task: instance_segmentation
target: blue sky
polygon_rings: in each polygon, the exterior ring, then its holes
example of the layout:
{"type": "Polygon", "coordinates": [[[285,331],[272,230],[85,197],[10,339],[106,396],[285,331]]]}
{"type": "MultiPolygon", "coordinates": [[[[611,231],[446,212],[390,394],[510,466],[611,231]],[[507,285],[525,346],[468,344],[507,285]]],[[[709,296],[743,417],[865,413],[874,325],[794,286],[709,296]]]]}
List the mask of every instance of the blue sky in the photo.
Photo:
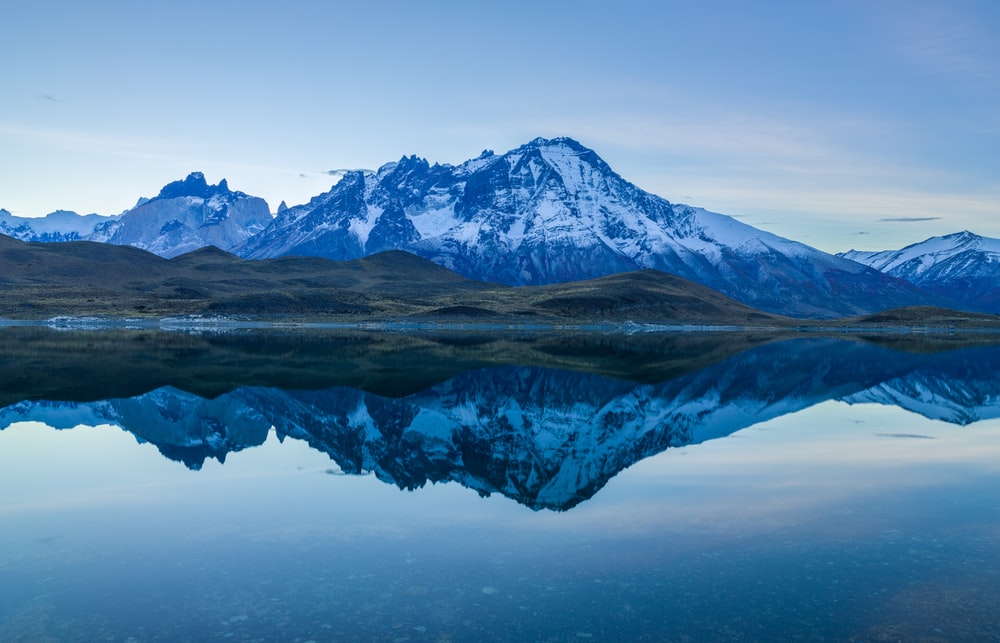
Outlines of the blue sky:
{"type": "Polygon", "coordinates": [[[117,214],[193,170],[269,201],[298,204],[331,187],[330,170],[376,167],[410,153],[441,163],[459,163],[489,148],[501,153],[537,137],[571,136],[596,151],[623,177],[672,201],[702,206],[828,251],[891,248],[964,229],[1000,238],[1000,8],[1000,2],[896,0],[637,2],[300,2],[67,2],[6,0],[0,22],[0,206],[22,216],[39,216],[57,209],[117,214]]]}

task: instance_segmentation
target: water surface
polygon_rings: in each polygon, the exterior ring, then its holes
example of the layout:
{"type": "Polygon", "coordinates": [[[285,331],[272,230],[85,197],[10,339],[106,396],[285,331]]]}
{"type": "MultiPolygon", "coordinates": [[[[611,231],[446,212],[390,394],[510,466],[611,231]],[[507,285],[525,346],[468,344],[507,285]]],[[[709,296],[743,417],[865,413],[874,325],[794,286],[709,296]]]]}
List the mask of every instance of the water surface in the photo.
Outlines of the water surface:
{"type": "Polygon", "coordinates": [[[1000,377],[1000,349],[951,341],[799,337],[775,340],[738,336],[592,337],[191,336],[154,334],[61,333],[20,329],[1,336],[0,486],[0,639],[7,640],[830,640],[988,640],[1000,638],[994,615],[1000,612],[1000,377]]]}

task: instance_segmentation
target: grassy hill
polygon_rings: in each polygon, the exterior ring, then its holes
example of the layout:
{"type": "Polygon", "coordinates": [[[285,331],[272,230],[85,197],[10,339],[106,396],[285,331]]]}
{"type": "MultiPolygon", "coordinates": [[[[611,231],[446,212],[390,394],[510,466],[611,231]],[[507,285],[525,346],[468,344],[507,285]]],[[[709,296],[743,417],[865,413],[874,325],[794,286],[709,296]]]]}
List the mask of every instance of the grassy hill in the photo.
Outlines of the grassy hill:
{"type": "Polygon", "coordinates": [[[580,322],[625,320],[707,324],[766,324],[783,322],[783,318],[757,311],[706,287],[657,271],[641,271],[582,282],[541,287],[509,287],[472,281],[429,261],[404,252],[391,251],[344,263],[309,256],[247,261],[214,248],[205,248],[168,260],[134,248],[84,242],[53,244],[26,243],[5,237],[0,240],[0,284],[5,292],[0,305],[0,316],[19,319],[42,319],[56,315],[132,317],[158,317],[191,314],[233,316],[257,319],[364,320],[379,319],[522,320],[580,322]]]}
{"type": "Polygon", "coordinates": [[[169,260],[132,247],[86,242],[44,244],[23,242],[0,235],[0,317],[11,319],[45,319],[56,316],[142,317],[152,319],[185,315],[223,316],[264,321],[311,321],[356,322],[395,320],[466,322],[487,321],[518,323],[640,323],[811,328],[818,327],[977,329],[1000,329],[1000,316],[964,312],[924,306],[889,310],[874,315],[833,321],[794,320],[753,309],[705,286],[659,271],[645,270],[578,282],[536,287],[511,287],[472,281],[429,261],[401,251],[389,251],[357,260],[341,262],[312,257],[290,257],[247,261],[211,246],[169,260]]]}

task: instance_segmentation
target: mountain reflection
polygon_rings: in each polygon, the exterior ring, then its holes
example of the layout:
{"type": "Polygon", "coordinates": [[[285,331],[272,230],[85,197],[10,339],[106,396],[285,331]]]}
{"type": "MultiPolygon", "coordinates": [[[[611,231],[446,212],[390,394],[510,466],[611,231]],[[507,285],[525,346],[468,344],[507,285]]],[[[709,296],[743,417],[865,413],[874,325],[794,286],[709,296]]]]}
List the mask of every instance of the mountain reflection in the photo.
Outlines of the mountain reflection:
{"type": "Polygon", "coordinates": [[[455,481],[484,495],[501,494],[534,509],[566,510],[593,496],[615,475],[640,460],[672,447],[699,443],[827,400],[894,405],[933,418],[962,425],[1000,414],[1000,348],[991,345],[960,348],[931,343],[892,343],[802,336],[778,341],[729,334],[626,337],[596,336],[477,338],[470,336],[435,337],[264,335],[201,338],[183,335],[92,333],[53,334],[45,329],[7,329],[0,337],[0,377],[7,404],[0,412],[0,428],[31,419],[62,429],[83,425],[115,424],[157,447],[163,455],[198,470],[211,457],[223,463],[229,453],[262,444],[273,426],[279,437],[306,441],[350,474],[370,473],[405,490],[434,482],[455,481]]]}

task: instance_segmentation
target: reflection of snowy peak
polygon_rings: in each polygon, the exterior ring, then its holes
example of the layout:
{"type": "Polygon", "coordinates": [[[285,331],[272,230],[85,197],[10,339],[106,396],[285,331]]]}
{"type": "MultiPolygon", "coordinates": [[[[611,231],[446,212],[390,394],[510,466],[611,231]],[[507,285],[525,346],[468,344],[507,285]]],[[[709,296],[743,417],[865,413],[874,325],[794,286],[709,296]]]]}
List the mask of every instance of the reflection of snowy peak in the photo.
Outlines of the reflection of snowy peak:
{"type": "Polygon", "coordinates": [[[145,441],[155,444],[164,455],[183,462],[193,468],[199,468],[207,457],[212,457],[224,462],[227,453],[263,443],[271,426],[257,410],[247,405],[238,396],[225,395],[212,399],[205,399],[168,386],[134,398],[115,400],[111,403],[123,426],[145,441]]]}
{"type": "Polygon", "coordinates": [[[58,429],[107,424],[118,425],[134,434],[139,441],[153,443],[166,456],[183,462],[191,468],[200,468],[206,458],[212,457],[224,462],[227,453],[263,443],[271,426],[260,414],[236,396],[226,395],[213,399],[205,399],[168,386],[136,397],[84,403],[39,401],[35,402],[22,402],[0,409],[0,430],[15,422],[36,421],[58,429]]]}
{"type": "Polygon", "coordinates": [[[544,284],[591,278],[643,268],[659,269],[702,283],[748,304],[772,311],[796,315],[849,314],[920,301],[922,296],[908,285],[854,263],[757,229],[720,214],[670,202],[642,190],[620,177],[593,151],[568,138],[538,139],[500,156],[489,152],[458,166],[433,164],[413,156],[385,165],[375,173],[349,172],[334,188],[305,204],[283,210],[267,229],[236,252],[255,259],[290,254],[323,256],[334,259],[351,259],[388,249],[402,249],[418,254],[474,279],[512,284],[544,284]]]}
{"type": "Polygon", "coordinates": [[[1000,383],[997,379],[997,367],[1000,362],[1000,349],[958,350],[937,363],[934,368],[918,367],[901,376],[884,381],[869,389],[844,397],[843,401],[850,403],[874,403],[902,408],[929,418],[964,426],[977,421],[1000,417],[1000,383]]]}
{"type": "Polygon", "coordinates": [[[169,258],[210,245],[229,251],[240,245],[271,222],[271,217],[265,200],[237,191],[231,191],[224,179],[217,185],[208,185],[202,173],[194,172],[182,181],[176,181],[165,186],[155,198],[142,201],[119,218],[98,227],[87,239],[122,245],[134,246],[169,258]]]}
{"type": "Polygon", "coordinates": [[[967,231],[940,237],[934,237],[902,249],[873,252],[852,250],[839,255],[914,284],[929,291],[955,298],[977,308],[990,312],[1000,312],[1000,240],[979,236],[967,231]]]}
{"type": "Polygon", "coordinates": [[[56,429],[69,429],[78,426],[96,426],[104,424],[122,425],[120,420],[109,402],[102,402],[83,403],[41,400],[43,401],[23,401],[0,409],[0,430],[16,422],[39,422],[56,429]]]}
{"type": "Polygon", "coordinates": [[[370,472],[385,482],[410,490],[435,482],[455,481],[484,495],[498,493],[535,509],[565,510],[591,497],[618,473],[642,459],[670,448],[724,437],[749,426],[833,399],[895,405],[959,425],[1000,414],[1000,381],[994,376],[1000,361],[1000,347],[935,354],[899,353],[861,342],[806,338],[762,345],[701,370],[660,383],[641,384],[585,373],[537,367],[508,366],[468,371],[421,392],[403,397],[386,397],[346,387],[311,390],[244,387],[208,400],[167,386],[134,398],[85,403],[21,402],[0,410],[0,429],[15,421],[36,420],[61,428],[111,423],[124,427],[168,457],[198,469],[208,457],[223,461],[228,453],[263,443],[272,425],[280,436],[303,440],[331,457],[345,473],[370,472]]]}

